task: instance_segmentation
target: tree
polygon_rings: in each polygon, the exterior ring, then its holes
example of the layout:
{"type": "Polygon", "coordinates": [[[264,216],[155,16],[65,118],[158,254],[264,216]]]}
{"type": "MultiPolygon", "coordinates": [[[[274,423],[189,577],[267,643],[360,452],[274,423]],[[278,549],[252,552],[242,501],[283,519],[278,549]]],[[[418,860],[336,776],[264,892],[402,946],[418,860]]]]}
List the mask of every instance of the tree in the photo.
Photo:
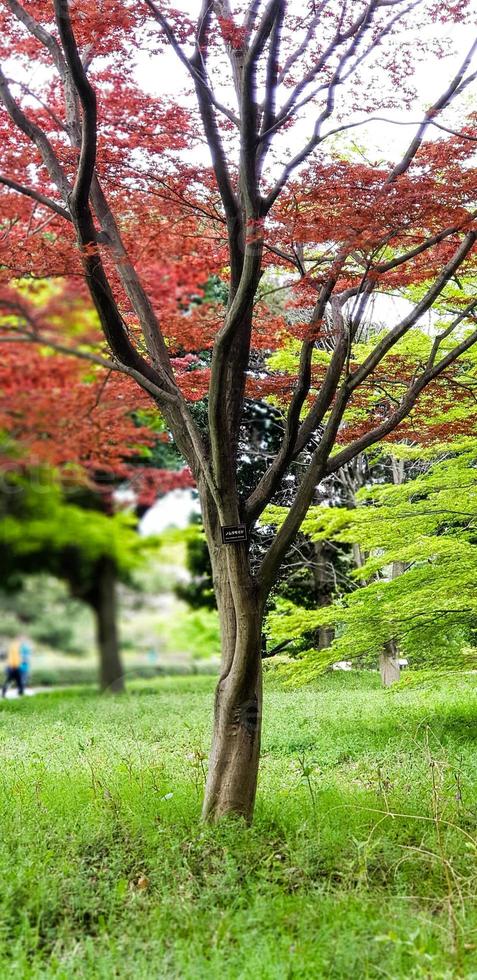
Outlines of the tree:
{"type": "Polygon", "coordinates": [[[60,486],[52,480],[47,481],[44,474],[28,480],[17,474],[8,474],[0,494],[1,534],[0,574],[3,588],[15,591],[21,588],[25,576],[43,570],[66,582],[73,597],[89,605],[94,615],[99,659],[100,686],[103,691],[118,692],[124,689],[124,673],[119,650],[116,609],[116,583],[118,579],[129,582],[133,570],[143,562],[150,543],[140,538],[134,528],[134,517],[119,514],[107,516],[93,507],[90,493],[89,506],[81,505],[81,496],[77,495],[74,502],[64,498],[60,486]]]}
{"type": "Polygon", "coordinates": [[[5,276],[26,265],[32,275],[84,276],[109,352],[94,353],[96,361],[135,380],[159,408],[198,485],[222,630],[222,667],[216,695],[213,740],[203,812],[211,820],[231,811],[251,818],[255,799],[261,727],[261,633],[265,601],[322,479],[398,428],[426,389],[437,397],[439,379],[447,372],[458,376],[458,359],[477,339],[472,323],[477,300],[464,285],[456,295],[454,281],[468,282],[475,265],[472,153],[477,136],[472,115],[455,130],[441,114],[470,89],[475,42],[430,107],[411,116],[413,63],[446,50],[445,23],[470,20],[471,3],[463,0],[447,5],[386,0],[309,4],[304,12],[285,0],[247,3],[205,0],[196,16],[185,16],[168,3],[82,3],[6,0],[2,21],[0,96],[4,108],[2,129],[5,199],[2,250],[5,276]],[[287,410],[280,448],[249,495],[242,495],[237,476],[237,453],[245,396],[280,397],[287,410]],[[399,105],[415,128],[408,147],[393,162],[341,157],[332,138],[363,123],[372,124],[399,105]],[[163,100],[142,92],[133,71],[138,51],[159,57],[167,49],[175,53],[197,101],[163,100]],[[251,567],[249,546],[257,521],[297,460],[310,450],[292,506],[258,567],[251,567]],[[353,359],[351,347],[374,294],[409,285],[421,291],[409,310],[353,359]],[[444,326],[431,338],[426,357],[400,358],[399,343],[440,298],[452,295],[444,326]],[[255,368],[255,351],[272,351],[289,337],[301,343],[295,378],[255,368]],[[263,295],[288,276],[293,306],[312,310],[306,324],[271,312],[263,295]],[[225,313],[211,302],[190,310],[190,299],[211,276],[227,277],[228,300],[225,313]],[[232,545],[222,543],[221,527],[244,525],[247,539],[232,545]],[[188,164],[185,148],[198,150],[203,140],[213,165],[188,164]],[[207,425],[191,404],[207,396],[207,425]],[[429,45],[414,43],[419,31],[426,37],[433,28],[429,45]],[[298,124],[306,109],[309,136],[298,124]]]}
{"type": "MultiPolygon", "coordinates": [[[[124,671],[121,659],[117,623],[116,583],[123,572],[106,546],[93,562],[85,559],[91,535],[95,535],[101,516],[106,537],[107,522],[118,508],[115,498],[116,487],[126,484],[134,490],[136,515],[141,516],[161,493],[191,484],[191,477],[171,445],[161,417],[151,418],[149,400],[136,385],[83,358],[74,359],[42,345],[31,347],[26,364],[23,345],[19,342],[17,324],[23,324],[27,333],[43,335],[58,319],[64,336],[71,332],[86,345],[94,328],[91,314],[73,289],[43,282],[20,281],[2,292],[3,328],[8,338],[0,368],[0,462],[3,473],[0,495],[11,496],[11,474],[18,474],[23,478],[15,483],[15,492],[24,495],[29,481],[34,485],[60,481],[68,500],[72,493],[77,515],[83,514],[83,529],[76,542],[72,537],[70,547],[55,547],[55,533],[29,556],[37,568],[54,566],[54,572],[67,582],[72,594],[89,605],[95,616],[102,690],[117,691],[124,688],[124,671]]],[[[60,512],[47,516],[50,522],[63,519],[60,512]]],[[[25,496],[26,511],[32,500],[25,496]]]]}
{"type": "Polygon", "coordinates": [[[338,627],[338,635],[330,651],[320,654],[310,649],[290,667],[291,674],[309,678],[335,660],[376,656],[391,636],[415,666],[446,668],[474,665],[477,618],[475,583],[477,555],[476,517],[477,513],[477,443],[474,435],[445,445],[438,443],[426,452],[421,448],[407,449],[407,455],[413,461],[420,452],[422,473],[399,485],[391,484],[360,490],[357,510],[311,508],[303,526],[311,537],[332,537],[341,542],[358,542],[369,556],[359,574],[369,581],[324,611],[306,611],[290,603],[282,605],[270,625],[278,639],[291,632],[293,636],[318,624],[338,627]],[[399,577],[388,574],[397,563],[401,567],[399,577]]]}
{"type": "Polygon", "coordinates": [[[149,400],[137,385],[96,363],[91,347],[96,338],[92,311],[84,308],[84,301],[69,284],[55,287],[44,281],[22,280],[4,290],[0,297],[0,329],[4,346],[0,368],[0,456],[2,469],[11,472],[37,468],[56,469],[65,486],[83,484],[103,497],[105,511],[112,511],[111,490],[123,482],[135,489],[138,510],[142,512],[155,501],[158,494],[191,485],[191,476],[171,444],[161,416],[151,412],[149,400]],[[74,335],[81,356],[74,360],[66,353],[52,349],[59,329],[64,337],[74,335]],[[35,341],[25,358],[25,339],[35,341]]]}

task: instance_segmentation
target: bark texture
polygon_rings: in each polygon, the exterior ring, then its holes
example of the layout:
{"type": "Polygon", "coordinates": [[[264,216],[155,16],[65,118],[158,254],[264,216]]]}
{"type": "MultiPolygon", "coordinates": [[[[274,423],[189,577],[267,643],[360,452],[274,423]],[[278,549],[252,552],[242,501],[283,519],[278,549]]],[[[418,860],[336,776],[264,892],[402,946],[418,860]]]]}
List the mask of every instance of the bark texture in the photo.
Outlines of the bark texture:
{"type": "Polygon", "coordinates": [[[400,677],[399,654],[395,641],[391,640],[384,644],[384,648],[379,657],[379,665],[381,680],[384,687],[388,687],[399,681],[400,677]]]}
{"type": "Polygon", "coordinates": [[[259,649],[255,654],[253,666],[244,680],[237,682],[233,675],[220,680],[216,689],[213,739],[202,815],[205,820],[215,821],[228,814],[243,816],[249,823],[252,818],[255,800],[260,750],[262,707],[261,661],[259,649]]]}
{"type": "Polygon", "coordinates": [[[222,640],[222,654],[221,675],[216,687],[212,744],[202,815],[205,820],[214,821],[227,814],[242,816],[249,822],[252,818],[255,799],[260,751],[262,708],[262,684],[261,637],[263,609],[250,576],[241,565],[246,561],[245,548],[233,546],[220,547],[216,562],[216,585],[222,640]]]}

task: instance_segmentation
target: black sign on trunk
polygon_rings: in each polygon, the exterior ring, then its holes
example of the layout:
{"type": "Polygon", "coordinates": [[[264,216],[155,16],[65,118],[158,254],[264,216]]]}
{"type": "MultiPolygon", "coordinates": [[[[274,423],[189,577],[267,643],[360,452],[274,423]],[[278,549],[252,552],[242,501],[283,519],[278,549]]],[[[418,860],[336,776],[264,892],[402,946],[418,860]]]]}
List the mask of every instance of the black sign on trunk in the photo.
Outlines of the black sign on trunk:
{"type": "Polygon", "coordinates": [[[239,524],[237,525],[221,526],[222,543],[227,544],[231,544],[243,542],[247,540],[247,530],[245,524],[239,524]]]}

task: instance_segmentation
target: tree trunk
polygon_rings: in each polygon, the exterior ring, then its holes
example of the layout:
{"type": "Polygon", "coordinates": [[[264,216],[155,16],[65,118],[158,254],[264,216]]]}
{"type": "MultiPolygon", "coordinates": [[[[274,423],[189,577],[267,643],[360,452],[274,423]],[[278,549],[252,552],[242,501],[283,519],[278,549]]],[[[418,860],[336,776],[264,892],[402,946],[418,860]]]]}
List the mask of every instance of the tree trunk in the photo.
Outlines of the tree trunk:
{"type": "Polygon", "coordinates": [[[204,819],[214,822],[226,814],[242,816],[250,823],[253,814],[259,765],[262,704],[261,632],[263,613],[256,598],[247,587],[242,588],[238,596],[236,585],[233,597],[230,587],[217,591],[222,640],[222,672],[216,689],[212,745],[202,815],[204,819]]]}
{"type": "Polygon", "coordinates": [[[388,687],[400,680],[399,652],[395,641],[391,640],[384,644],[384,648],[379,657],[379,666],[381,678],[383,686],[388,687]]]}
{"type": "MultiPolygon", "coordinates": [[[[314,580],[317,606],[319,608],[331,605],[333,598],[335,583],[330,573],[329,568],[331,565],[330,555],[328,554],[329,546],[326,541],[318,541],[313,544],[313,549],[314,559],[312,567],[312,571],[314,580]]],[[[332,644],[334,637],[334,628],[321,626],[316,631],[315,638],[316,636],[315,645],[317,650],[321,650],[328,649],[332,644]]]]}
{"type": "MultiPolygon", "coordinates": [[[[394,638],[385,643],[382,651],[379,657],[379,668],[383,687],[388,687],[400,680],[399,651],[397,642],[394,638]]],[[[404,461],[392,457],[391,462],[393,481],[393,485],[403,485],[405,474],[405,468],[404,461]]],[[[392,563],[390,575],[391,581],[403,574],[406,568],[406,564],[400,561],[396,561],[392,563]]]]}
{"type": "MultiPolygon", "coordinates": [[[[392,639],[383,645],[384,646],[379,658],[379,667],[383,686],[388,687],[400,680],[399,652],[399,648],[396,639],[392,639]]],[[[391,579],[393,580],[403,574],[406,567],[405,563],[398,561],[392,563],[391,574],[391,579]]]]}
{"type": "Polygon", "coordinates": [[[105,557],[98,561],[96,571],[96,579],[91,598],[91,604],[95,613],[96,627],[96,633],[100,665],[100,687],[103,692],[119,693],[124,691],[124,672],[120,656],[117,623],[116,578],[114,563],[110,558],[105,557]]]}

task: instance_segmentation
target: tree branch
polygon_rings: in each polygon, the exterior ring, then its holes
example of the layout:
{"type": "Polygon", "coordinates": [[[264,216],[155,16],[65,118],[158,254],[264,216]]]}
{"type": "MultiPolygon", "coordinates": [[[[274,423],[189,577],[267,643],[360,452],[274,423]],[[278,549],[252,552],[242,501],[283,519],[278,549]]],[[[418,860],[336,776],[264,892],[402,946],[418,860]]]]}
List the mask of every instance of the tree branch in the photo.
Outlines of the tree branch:
{"type": "Polygon", "coordinates": [[[466,71],[477,49],[477,38],[471,46],[461,65],[448,87],[427,111],[421,124],[414,138],[399,164],[392,170],[387,179],[386,184],[394,182],[398,177],[408,169],[422,142],[428,126],[437,113],[441,111],[449,105],[455,95],[462,91],[462,85],[466,71]]]}
{"type": "MultiPolygon", "coordinates": [[[[278,488],[283,477],[289,466],[307,442],[329,408],[337,388],[346,356],[348,345],[343,323],[341,318],[337,340],[329,367],[312,411],[308,414],[306,420],[300,425],[301,410],[309,393],[311,381],[311,362],[315,344],[313,340],[304,342],[301,351],[297,382],[288,412],[284,436],[279,450],[272,463],[248,498],[244,510],[247,522],[251,524],[257,519],[278,488]]],[[[315,310],[313,320],[321,319],[330,296],[328,290],[324,290],[315,310]]],[[[337,311],[334,303],[335,317],[337,311]]]]}
{"type": "MultiPolygon", "coordinates": [[[[333,90],[341,80],[340,75],[345,62],[350,59],[360,38],[356,36],[348,50],[342,57],[331,82],[329,83],[327,104],[316,122],[313,136],[297,155],[288,162],[276,184],[265,198],[264,213],[268,212],[295,169],[309,157],[316,147],[331,135],[375,121],[394,122],[383,117],[372,116],[367,119],[342,125],[322,135],[321,128],[323,121],[331,115],[333,110],[333,90]]],[[[392,170],[386,180],[385,185],[392,183],[408,169],[422,142],[428,127],[432,125],[465,139],[465,134],[459,134],[435,122],[434,116],[448,106],[456,95],[460,94],[477,76],[477,72],[465,79],[465,74],[477,49],[477,39],[472,45],[453,79],[445,91],[426,112],[416,134],[399,163],[392,170]]],[[[368,16],[372,15],[375,4],[371,3],[367,9],[368,16]]],[[[409,125],[408,121],[396,124],[409,125]]],[[[477,138],[467,137],[473,140],[477,138]]]]}
{"type": "Polygon", "coordinates": [[[97,138],[97,105],[96,94],[88,79],[80,57],[73,32],[69,12],[69,0],[54,0],[55,17],[66,61],[82,107],[83,115],[81,131],[81,144],[80,155],[75,182],[70,196],[71,208],[76,218],[81,220],[82,212],[87,210],[89,206],[89,196],[95,169],[97,138]]]}
{"type": "MultiPolygon", "coordinates": [[[[339,27],[333,40],[318,63],[304,80],[295,88],[295,93],[299,94],[324,66],[331,52],[345,41],[352,37],[350,45],[341,56],[331,79],[327,87],[327,95],[324,108],[315,123],[313,135],[304,147],[289,162],[284,168],[281,175],[273,188],[264,199],[262,209],[263,215],[267,214],[284,187],[293,171],[304,162],[321,142],[321,125],[333,114],[336,88],[340,84],[342,71],[345,65],[353,55],[359,43],[363,32],[367,30],[371,22],[375,8],[376,0],[371,0],[366,9],[348,31],[342,34],[339,27]]],[[[293,95],[283,110],[285,119],[290,111],[293,95]]]]}
{"type": "MultiPolygon", "coordinates": [[[[358,439],[350,445],[330,458],[325,470],[325,476],[331,475],[361,452],[380,441],[397,428],[401,421],[408,416],[422,390],[433,380],[441,374],[464,353],[477,342],[477,329],[439,361],[437,365],[425,370],[414,383],[402,401],[398,409],[378,426],[358,439]]],[[[473,307],[477,306],[477,301],[473,301],[473,307]]]]}
{"type": "Polygon", "coordinates": [[[71,190],[71,186],[51,144],[42,129],[30,120],[13,97],[2,69],[0,67],[0,98],[13,122],[37,148],[51,180],[59,190],[66,204],[71,190]]]}
{"type": "Polygon", "coordinates": [[[71,213],[51,199],[32,188],[27,187],[5,176],[0,174],[0,183],[8,188],[29,198],[46,207],[69,222],[72,222],[71,213]]]}
{"type": "MultiPolygon", "coordinates": [[[[340,424],[353,390],[372,372],[389,350],[431,305],[468,254],[477,239],[477,232],[470,232],[434,284],[412,313],[387,335],[374,351],[341,388],[319,444],[312,457],[310,465],[285,521],[264,558],[260,572],[262,587],[266,592],[287,549],[297,532],[312,500],[316,484],[324,476],[330,474],[391,432],[408,415],[424,387],[477,341],[477,331],[459,345],[436,365],[427,368],[411,387],[396,411],[385,421],[327,462],[340,424]]],[[[477,306],[477,301],[472,301],[465,312],[459,316],[459,322],[477,306]]],[[[262,490],[262,496],[256,495],[262,505],[268,501],[262,490]]]]}
{"type": "Polygon", "coordinates": [[[349,378],[347,384],[351,394],[372,372],[388,352],[431,307],[449,281],[472,249],[477,239],[477,232],[472,231],[468,233],[447,264],[440,275],[429,289],[423,298],[407,316],[391,330],[387,334],[360,366],[349,378]]]}
{"type": "Polygon", "coordinates": [[[156,21],[160,24],[170,44],[172,49],[191,76],[195,83],[199,83],[205,90],[208,98],[212,105],[238,127],[239,125],[239,119],[234,113],[216,99],[210,86],[207,81],[196,68],[192,60],[188,58],[176,38],[172,29],[156,4],[151,0],[144,0],[156,21]]]}
{"type": "Polygon", "coordinates": [[[281,31],[285,14],[285,3],[281,0],[279,1],[273,26],[268,56],[265,87],[265,97],[260,135],[260,163],[262,167],[271,139],[271,129],[275,121],[275,109],[279,59],[281,36],[281,31]],[[266,132],[270,132],[270,137],[265,137],[266,132]]]}

